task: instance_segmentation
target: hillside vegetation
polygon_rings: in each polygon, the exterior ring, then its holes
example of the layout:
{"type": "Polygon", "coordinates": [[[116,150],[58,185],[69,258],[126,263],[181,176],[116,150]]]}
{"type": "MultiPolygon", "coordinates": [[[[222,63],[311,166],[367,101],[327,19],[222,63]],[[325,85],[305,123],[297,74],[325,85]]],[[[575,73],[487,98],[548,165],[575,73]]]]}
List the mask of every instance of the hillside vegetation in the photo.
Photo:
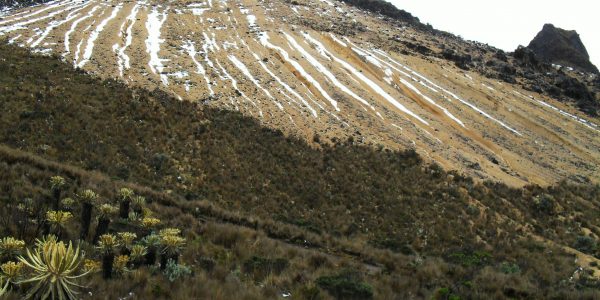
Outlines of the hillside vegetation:
{"type": "MultiPolygon", "coordinates": [[[[96,299],[130,296],[137,299],[166,298],[264,299],[290,294],[293,299],[395,299],[417,298],[462,299],[490,297],[576,299],[600,297],[597,241],[600,234],[600,186],[560,183],[551,187],[527,186],[521,190],[490,182],[475,182],[470,178],[423,163],[414,151],[401,152],[354,145],[352,140],[312,147],[303,141],[260,126],[258,121],[234,112],[212,109],[199,104],[179,101],[160,91],[132,90],[114,80],[103,81],[75,70],[55,57],[35,56],[20,48],[0,45],[0,198],[2,204],[0,237],[11,236],[24,240],[29,247],[44,229],[22,230],[13,215],[18,203],[30,199],[41,213],[52,204],[51,176],[65,177],[64,197],[74,197],[90,187],[115,206],[119,191],[123,186],[144,197],[151,214],[164,222],[161,228],[178,227],[187,241],[178,262],[191,269],[172,281],[153,264],[116,274],[127,280],[103,280],[99,273],[80,279],[96,299]]],[[[113,216],[106,232],[138,231],[127,218],[113,216]]],[[[81,225],[75,222],[60,232],[62,240],[78,240],[81,225]]],[[[95,210],[92,228],[98,225],[103,217],[95,210]]],[[[94,245],[89,239],[77,243],[87,250],[94,245]]],[[[72,214],[79,217],[82,208],[75,206],[72,214]]],[[[15,297],[21,291],[15,287],[10,293],[15,297]]]]}

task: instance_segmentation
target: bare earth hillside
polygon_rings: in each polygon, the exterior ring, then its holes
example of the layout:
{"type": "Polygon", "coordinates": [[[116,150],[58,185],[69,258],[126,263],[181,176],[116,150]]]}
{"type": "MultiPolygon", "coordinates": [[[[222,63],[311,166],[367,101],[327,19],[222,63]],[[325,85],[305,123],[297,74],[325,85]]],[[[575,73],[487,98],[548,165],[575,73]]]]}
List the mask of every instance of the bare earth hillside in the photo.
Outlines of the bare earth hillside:
{"type": "Polygon", "coordinates": [[[77,67],[107,78],[119,78],[131,85],[171,92],[182,100],[202,102],[212,106],[234,110],[260,119],[263,124],[306,139],[316,145],[350,139],[355,143],[373,144],[393,149],[413,148],[424,157],[441,165],[480,178],[492,179],[518,186],[528,183],[547,184],[566,178],[578,180],[585,177],[597,182],[600,177],[600,121],[545,96],[523,90],[518,86],[486,78],[476,73],[462,70],[445,60],[399,53],[390,41],[390,37],[421,41],[435,38],[408,27],[393,27],[382,18],[339,3],[327,1],[256,1],[252,0],[226,1],[209,0],[205,2],[99,1],[54,1],[37,7],[7,12],[0,21],[0,34],[11,43],[31,48],[35,51],[59,56],[77,67]]]}

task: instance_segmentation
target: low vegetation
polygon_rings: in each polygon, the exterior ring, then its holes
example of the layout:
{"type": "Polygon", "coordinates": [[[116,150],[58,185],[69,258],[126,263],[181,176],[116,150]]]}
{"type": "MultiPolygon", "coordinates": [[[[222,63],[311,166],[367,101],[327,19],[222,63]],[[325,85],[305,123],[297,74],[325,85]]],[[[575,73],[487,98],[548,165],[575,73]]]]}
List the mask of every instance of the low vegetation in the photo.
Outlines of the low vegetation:
{"type": "Polygon", "coordinates": [[[289,297],[296,299],[435,298],[439,299],[508,298],[591,299],[598,296],[598,266],[575,264],[576,253],[595,263],[600,255],[597,241],[600,234],[600,186],[562,182],[552,187],[527,186],[519,189],[492,182],[479,183],[462,175],[423,163],[417,153],[354,145],[350,140],[310,145],[301,140],[261,126],[256,120],[235,113],[177,100],[159,91],[131,90],[116,81],[98,79],[72,69],[57,58],[35,56],[17,47],[0,45],[0,207],[0,250],[7,270],[19,269],[18,275],[2,269],[0,290],[10,299],[50,289],[69,298],[66,289],[87,294],[92,298],[181,299],[187,298],[254,299],[289,297]],[[38,291],[29,279],[41,276],[31,259],[45,255],[42,238],[50,235],[45,242],[61,249],[61,258],[74,263],[65,273],[68,285],[54,286],[43,283],[38,291]]]}

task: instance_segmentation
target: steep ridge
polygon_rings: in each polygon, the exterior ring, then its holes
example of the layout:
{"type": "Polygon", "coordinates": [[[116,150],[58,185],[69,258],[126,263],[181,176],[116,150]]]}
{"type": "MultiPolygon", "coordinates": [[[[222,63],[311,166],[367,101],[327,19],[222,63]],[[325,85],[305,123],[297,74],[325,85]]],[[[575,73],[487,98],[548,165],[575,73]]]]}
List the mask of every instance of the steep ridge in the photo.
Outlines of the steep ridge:
{"type": "Polygon", "coordinates": [[[545,96],[459,69],[447,61],[431,57],[400,54],[384,40],[387,35],[426,40],[421,31],[406,27],[392,28],[380,17],[345,5],[324,0],[289,3],[282,1],[211,1],[204,2],[181,1],[168,3],[145,1],[128,2],[58,1],[41,6],[14,12],[0,21],[0,33],[10,42],[43,53],[59,55],[77,67],[104,77],[120,79],[131,85],[171,92],[179,98],[238,111],[258,118],[263,124],[312,141],[331,143],[351,138],[353,143],[377,145],[393,149],[413,148],[425,157],[442,165],[481,178],[495,179],[514,185],[529,183],[547,184],[566,178],[580,180],[600,178],[600,145],[598,119],[583,116],[574,109],[545,96]]]}

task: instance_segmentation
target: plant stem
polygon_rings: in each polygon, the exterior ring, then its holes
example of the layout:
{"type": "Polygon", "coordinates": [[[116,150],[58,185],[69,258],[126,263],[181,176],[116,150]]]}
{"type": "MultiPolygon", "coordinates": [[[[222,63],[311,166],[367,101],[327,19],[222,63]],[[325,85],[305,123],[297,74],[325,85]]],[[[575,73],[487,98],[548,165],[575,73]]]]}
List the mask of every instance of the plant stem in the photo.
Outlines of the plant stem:
{"type": "Polygon", "coordinates": [[[82,206],[81,218],[81,222],[82,226],[81,233],[80,235],[82,240],[86,240],[87,236],[88,236],[91,220],[92,211],[93,205],[90,203],[84,202],[82,206]]]}
{"type": "Polygon", "coordinates": [[[119,217],[123,219],[127,219],[129,215],[130,203],[130,201],[128,200],[124,200],[120,202],[119,211],[119,217]]]}

